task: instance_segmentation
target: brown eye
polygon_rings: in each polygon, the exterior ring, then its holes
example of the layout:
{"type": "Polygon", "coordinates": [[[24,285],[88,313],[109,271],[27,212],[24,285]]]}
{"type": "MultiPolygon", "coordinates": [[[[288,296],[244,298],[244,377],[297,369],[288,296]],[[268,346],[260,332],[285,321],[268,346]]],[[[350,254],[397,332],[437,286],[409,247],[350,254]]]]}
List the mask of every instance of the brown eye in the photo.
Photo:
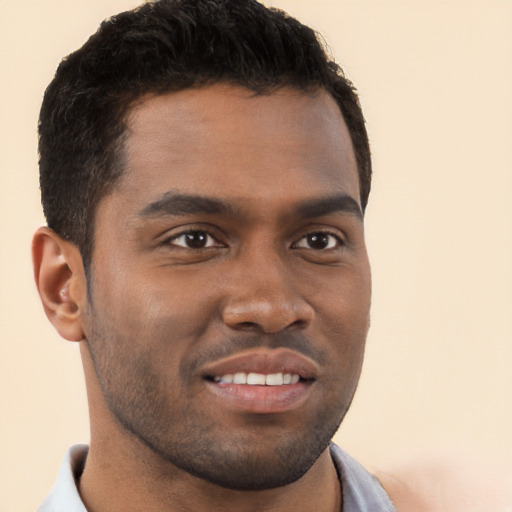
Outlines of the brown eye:
{"type": "Polygon", "coordinates": [[[208,233],[204,231],[188,231],[190,232],[183,233],[174,237],[169,241],[170,245],[178,246],[190,249],[200,249],[217,246],[219,245],[217,241],[208,233]]]}
{"type": "Polygon", "coordinates": [[[332,249],[342,245],[341,241],[335,236],[329,233],[323,232],[314,232],[308,234],[299,240],[294,246],[294,248],[305,248],[315,250],[321,250],[332,249]]]}

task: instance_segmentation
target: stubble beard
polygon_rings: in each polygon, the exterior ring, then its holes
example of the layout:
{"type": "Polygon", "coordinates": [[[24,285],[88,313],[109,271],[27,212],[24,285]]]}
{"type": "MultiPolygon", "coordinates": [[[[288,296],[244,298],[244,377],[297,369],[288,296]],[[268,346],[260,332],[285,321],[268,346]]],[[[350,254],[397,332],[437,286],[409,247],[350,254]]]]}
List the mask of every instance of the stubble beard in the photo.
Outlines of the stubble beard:
{"type": "Polygon", "coordinates": [[[165,461],[190,474],[220,487],[237,490],[262,490],[282,487],[298,480],[306,473],[325,450],[348,410],[355,391],[355,383],[348,403],[341,389],[337,397],[324,404],[315,416],[305,419],[306,424],[285,430],[272,426],[272,419],[255,416],[254,423],[245,428],[232,431],[212,421],[200,410],[193,407],[194,395],[181,384],[179,391],[174,390],[174,396],[180,396],[180,400],[172,401],[169,383],[154,371],[146,353],[134,354],[130,343],[126,343],[111,327],[103,326],[100,334],[97,329],[90,333],[87,340],[97,378],[110,412],[122,428],[141,442],[161,461],[165,461]]]}

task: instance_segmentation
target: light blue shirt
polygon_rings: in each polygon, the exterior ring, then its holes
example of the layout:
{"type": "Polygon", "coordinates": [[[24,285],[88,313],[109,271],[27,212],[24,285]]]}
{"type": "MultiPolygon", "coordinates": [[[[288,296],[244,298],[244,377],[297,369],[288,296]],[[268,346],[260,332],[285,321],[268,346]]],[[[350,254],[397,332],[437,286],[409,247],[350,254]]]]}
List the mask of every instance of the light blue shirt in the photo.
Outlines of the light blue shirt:
{"type": "Polygon", "coordinates": [[[336,445],[331,443],[330,448],[331,456],[336,467],[341,481],[343,496],[343,505],[342,512],[396,512],[395,508],[388,496],[380,484],[377,478],[366,471],[358,462],[336,445]]]}
{"type": "MultiPolygon", "coordinates": [[[[395,508],[377,479],[369,473],[356,461],[336,445],[331,444],[330,451],[341,482],[343,494],[343,512],[396,512],[395,508]]],[[[74,445],[67,453],[61,465],[56,482],[51,492],[39,508],[37,512],[87,512],[78,492],[76,484],[76,480],[83,470],[88,451],[88,445],[74,445]]]]}

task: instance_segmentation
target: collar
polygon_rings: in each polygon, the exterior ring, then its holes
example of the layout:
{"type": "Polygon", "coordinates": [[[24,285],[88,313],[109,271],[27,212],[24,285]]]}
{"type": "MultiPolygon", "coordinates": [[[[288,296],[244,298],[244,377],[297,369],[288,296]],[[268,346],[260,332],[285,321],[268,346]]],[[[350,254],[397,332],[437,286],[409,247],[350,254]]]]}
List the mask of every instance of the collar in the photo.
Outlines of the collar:
{"type": "MultiPolygon", "coordinates": [[[[338,474],[342,486],[343,498],[343,512],[396,512],[395,508],[376,477],[367,472],[358,462],[336,445],[331,442],[330,453],[338,474]]],[[[87,512],[86,508],[81,499],[77,487],[77,482],[83,471],[88,452],[88,445],[80,444],[71,447],[66,454],[60,467],[56,483],[47,497],[36,512],[87,512]]]]}

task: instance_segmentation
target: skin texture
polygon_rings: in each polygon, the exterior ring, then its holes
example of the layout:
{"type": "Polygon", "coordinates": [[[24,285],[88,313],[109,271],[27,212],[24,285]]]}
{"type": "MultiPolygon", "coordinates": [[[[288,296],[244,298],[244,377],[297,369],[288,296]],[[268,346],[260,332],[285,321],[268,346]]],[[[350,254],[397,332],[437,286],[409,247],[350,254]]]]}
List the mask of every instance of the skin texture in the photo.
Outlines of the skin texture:
{"type": "Polygon", "coordinates": [[[234,86],[219,85],[142,99],[131,112],[125,150],[126,171],[111,193],[100,202],[97,212],[92,266],[87,280],[77,249],[44,227],[34,238],[35,274],[46,312],[63,337],[81,342],[91,416],[91,448],[79,489],[89,510],[238,510],[340,510],[341,495],[335,472],[326,447],[350,405],[360,373],[369,321],[371,281],[360,208],[357,169],[349,135],[336,103],[323,90],[311,95],[285,88],[261,97],[234,86]],[[210,368],[235,355],[285,368],[294,357],[306,376],[289,394],[243,398],[241,405],[212,381],[210,368]]]}

